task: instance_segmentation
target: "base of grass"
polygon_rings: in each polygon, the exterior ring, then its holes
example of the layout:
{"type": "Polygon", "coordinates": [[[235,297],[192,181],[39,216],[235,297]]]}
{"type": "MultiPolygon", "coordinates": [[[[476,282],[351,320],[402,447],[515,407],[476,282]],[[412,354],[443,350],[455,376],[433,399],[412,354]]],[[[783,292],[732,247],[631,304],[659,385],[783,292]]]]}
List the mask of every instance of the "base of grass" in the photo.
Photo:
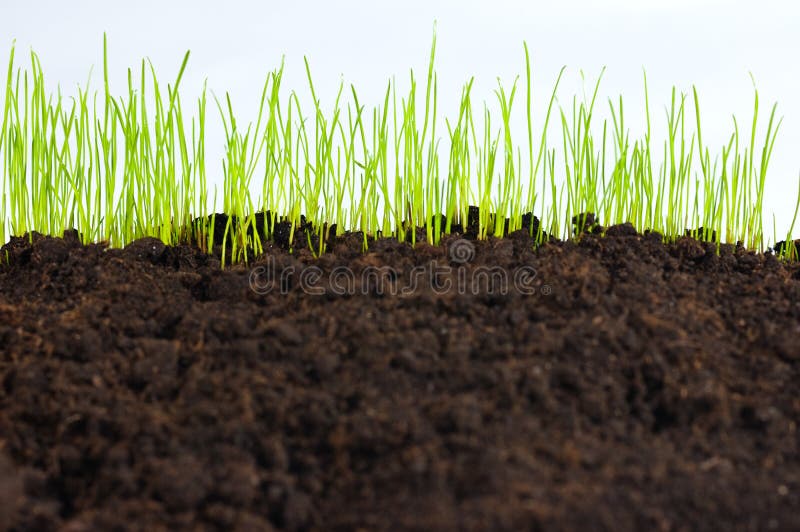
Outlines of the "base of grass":
{"type": "MultiPolygon", "coordinates": [[[[498,223],[493,212],[483,218],[479,206],[470,206],[466,218],[449,220],[442,214],[439,220],[432,220],[431,225],[442,229],[432,237],[428,226],[413,227],[409,224],[387,235],[381,233],[369,234],[359,231],[340,231],[335,224],[318,226],[301,215],[299,223],[292,223],[290,217],[274,215],[268,211],[254,213],[241,219],[220,212],[194,221],[179,231],[185,238],[169,243],[154,237],[141,237],[126,245],[126,249],[147,249],[154,246],[161,250],[166,246],[189,245],[220,261],[222,267],[239,263],[249,264],[274,249],[318,257],[328,253],[340,243],[359,241],[362,253],[368,252],[375,242],[390,239],[410,245],[420,244],[437,245],[453,238],[462,238],[473,241],[482,240],[481,221],[488,220],[493,226],[498,223]]],[[[648,229],[641,232],[630,222],[608,226],[602,225],[594,213],[582,213],[571,217],[572,229],[568,240],[577,241],[587,236],[644,237],[668,244],[687,239],[711,246],[719,254],[724,250],[738,249],[753,252],[762,251],[746,248],[743,242],[720,242],[717,232],[703,228],[687,229],[680,235],[667,235],[648,229]]],[[[525,238],[532,249],[547,243],[560,243],[564,240],[543,230],[539,218],[531,213],[524,213],[521,226],[512,231],[509,219],[499,223],[503,230],[499,235],[482,238],[525,238]]],[[[787,242],[782,241],[763,251],[788,261],[799,261],[800,240],[787,242]]],[[[20,237],[12,237],[11,241],[0,249],[1,262],[10,263],[15,247],[48,236],[34,231],[20,237]]],[[[73,228],[62,233],[65,240],[85,242],[85,237],[73,228]]],[[[102,246],[108,246],[108,242],[98,242],[102,246]]]]}

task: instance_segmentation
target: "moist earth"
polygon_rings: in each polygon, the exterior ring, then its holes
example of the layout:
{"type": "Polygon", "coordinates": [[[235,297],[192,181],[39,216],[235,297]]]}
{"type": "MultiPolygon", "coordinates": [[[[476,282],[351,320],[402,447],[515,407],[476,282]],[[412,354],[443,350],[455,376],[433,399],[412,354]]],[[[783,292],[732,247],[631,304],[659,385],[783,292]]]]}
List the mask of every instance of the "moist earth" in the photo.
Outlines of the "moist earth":
{"type": "Polygon", "coordinates": [[[526,231],[478,242],[451,235],[439,247],[378,238],[364,254],[359,234],[336,238],[322,257],[269,245],[260,259],[221,270],[217,259],[189,246],[168,247],[153,239],[141,239],[120,250],[80,243],[76,236],[15,238],[0,251],[0,529],[21,530],[636,530],[800,530],[800,465],[797,424],[800,417],[800,269],[771,255],[684,238],[665,245],[659,234],[639,234],[627,225],[608,228],[605,236],[585,234],[576,242],[549,242],[537,247],[526,231]]]}

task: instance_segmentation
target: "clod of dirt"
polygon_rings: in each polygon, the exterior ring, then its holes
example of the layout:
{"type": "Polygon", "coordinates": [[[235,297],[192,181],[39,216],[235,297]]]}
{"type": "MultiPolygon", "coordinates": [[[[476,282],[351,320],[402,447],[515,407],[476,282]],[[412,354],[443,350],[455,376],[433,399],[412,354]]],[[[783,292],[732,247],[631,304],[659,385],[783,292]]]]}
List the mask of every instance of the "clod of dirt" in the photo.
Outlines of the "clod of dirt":
{"type": "Polygon", "coordinates": [[[775,254],[782,255],[785,253],[790,253],[789,258],[793,260],[797,260],[800,253],[800,239],[791,242],[791,245],[785,241],[780,241],[776,243],[773,249],[775,254]]]}
{"type": "Polygon", "coordinates": [[[125,246],[123,249],[124,254],[129,257],[136,260],[144,260],[156,264],[161,262],[167,248],[165,244],[159,239],[152,237],[145,237],[136,240],[125,246]]]}
{"type": "Polygon", "coordinates": [[[584,233],[597,234],[601,234],[603,231],[603,227],[598,222],[594,213],[588,212],[586,213],[581,213],[572,217],[571,222],[575,227],[573,230],[573,234],[580,234],[584,233]]]}
{"type": "Polygon", "coordinates": [[[606,229],[605,235],[615,237],[633,237],[638,236],[638,232],[635,228],[629,221],[625,223],[612,226],[606,229]]]}

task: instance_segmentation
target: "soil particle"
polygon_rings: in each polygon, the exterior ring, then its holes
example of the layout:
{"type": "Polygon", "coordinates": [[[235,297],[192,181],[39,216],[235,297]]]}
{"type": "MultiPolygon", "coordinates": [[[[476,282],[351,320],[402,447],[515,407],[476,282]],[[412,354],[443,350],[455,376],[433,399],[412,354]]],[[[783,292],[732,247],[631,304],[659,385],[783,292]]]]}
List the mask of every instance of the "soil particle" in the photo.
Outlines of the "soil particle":
{"type": "Polygon", "coordinates": [[[800,266],[735,245],[716,246],[686,236],[666,245],[659,233],[637,234],[629,224],[608,227],[601,237],[594,218],[577,241],[536,244],[528,225],[502,239],[475,240],[479,211],[470,209],[461,234],[444,237],[440,247],[381,239],[369,241],[366,255],[361,233],[331,237],[330,252],[316,259],[309,249],[270,244],[255,262],[219,270],[219,261],[189,246],[169,247],[154,239],[139,239],[122,250],[80,243],[80,235],[67,233],[63,239],[32,235],[13,239],[0,250],[9,260],[0,270],[0,530],[569,530],[800,529],[800,400],[800,266]],[[351,291],[334,292],[340,273],[352,276],[351,291]],[[261,276],[277,273],[273,284],[252,284],[257,267],[261,276]]]}
{"type": "Polygon", "coordinates": [[[123,250],[124,255],[133,259],[149,261],[154,264],[158,264],[164,256],[167,246],[159,239],[151,237],[146,237],[134,241],[124,247],[123,250]]]}
{"type": "Polygon", "coordinates": [[[626,223],[612,226],[606,229],[606,236],[615,237],[634,237],[638,236],[638,233],[634,226],[629,222],[626,223]]]}

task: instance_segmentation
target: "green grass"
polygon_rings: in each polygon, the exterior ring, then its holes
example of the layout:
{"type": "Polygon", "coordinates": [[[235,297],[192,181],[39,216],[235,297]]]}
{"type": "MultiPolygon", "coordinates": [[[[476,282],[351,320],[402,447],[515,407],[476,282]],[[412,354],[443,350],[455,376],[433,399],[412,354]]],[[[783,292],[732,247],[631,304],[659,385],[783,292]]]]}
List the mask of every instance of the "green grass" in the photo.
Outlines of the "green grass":
{"type": "MultiPolygon", "coordinates": [[[[117,247],[143,236],[156,236],[170,245],[192,239],[209,252],[216,236],[206,217],[221,208],[229,217],[223,243],[234,261],[246,261],[264,248],[259,233],[271,239],[278,220],[290,222],[293,248],[310,246],[315,254],[323,253],[334,225],[337,236],[348,230],[362,231],[366,249],[369,235],[389,235],[416,243],[416,227],[424,228],[424,238],[433,245],[457,223],[466,223],[469,205],[480,206],[478,237],[499,236],[522,227],[523,214],[534,213],[542,220],[535,237],[543,238],[543,231],[565,239],[572,235],[572,216],[592,211],[605,226],[631,221],[637,229],[659,231],[668,241],[683,235],[686,230],[704,228],[701,237],[719,242],[742,242],[750,249],[764,250],[763,204],[767,170],[780,125],[774,104],[770,109],[765,133],[758,137],[759,97],[755,90],[752,120],[745,131],[735,119],[729,141],[716,152],[703,141],[699,95],[694,88],[689,96],[673,89],[664,121],[652,120],[646,75],[644,81],[646,131],[636,139],[626,127],[623,98],[607,101],[607,118],[598,118],[605,105],[598,97],[602,71],[588,99],[573,97],[570,105],[561,107],[557,96],[564,69],[556,77],[544,116],[534,116],[530,51],[524,46],[525,78],[505,87],[499,80],[493,99],[475,107],[472,78],[464,85],[454,115],[442,117],[435,64],[435,35],[424,79],[419,80],[411,70],[405,88],[392,77],[379,104],[369,108],[360,101],[355,87],[340,85],[332,103],[316,93],[310,62],[304,62],[311,103],[282,87],[284,64],[266,76],[254,124],[241,124],[229,94],[212,96],[225,136],[221,190],[209,188],[206,162],[207,94],[205,85],[196,103],[184,108],[179,87],[190,56],[187,52],[171,84],[161,85],[149,60],[128,71],[127,92],[114,96],[109,85],[108,48],[104,38],[103,87],[94,93],[88,80],[71,99],[47,90],[39,59],[32,51],[27,69],[18,67],[12,45],[7,72],[0,138],[2,165],[2,200],[0,204],[0,242],[33,231],[56,235],[75,227],[86,242],[105,241],[117,247]],[[314,225],[315,241],[297,231],[303,214],[314,225]],[[521,143],[511,135],[517,120],[524,120],[528,137],[521,143]],[[652,140],[652,128],[663,127],[666,141],[659,147],[652,140]],[[261,227],[255,228],[257,212],[269,212],[261,227]],[[534,127],[543,129],[540,139],[534,138],[534,127]],[[559,141],[549,144],[554,129],[559,141]]],[[[785,239],[791,241],[794,219],[785,239]]]]}

